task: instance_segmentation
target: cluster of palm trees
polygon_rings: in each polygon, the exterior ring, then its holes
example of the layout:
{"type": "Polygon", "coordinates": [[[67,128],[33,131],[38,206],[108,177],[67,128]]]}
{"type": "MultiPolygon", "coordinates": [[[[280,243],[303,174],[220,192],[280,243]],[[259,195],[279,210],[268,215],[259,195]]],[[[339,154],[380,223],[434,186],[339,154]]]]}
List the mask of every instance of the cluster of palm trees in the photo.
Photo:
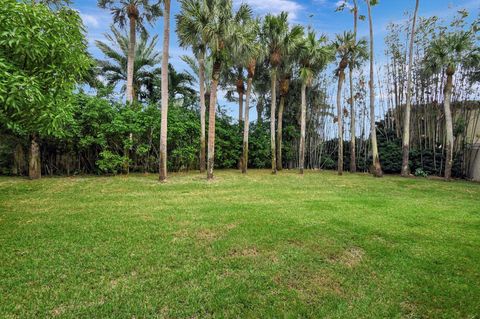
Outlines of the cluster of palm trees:
{"type": "MultiPolygon", "coordinates": [[[[256,68],[268,64],[270,81],[270,101],[271,167],[273,174],[282,169],[282,122],[286,95],[289,90],[289,84],[293,76],[297,76],[301,82],[299,165],[300,174],[304,169],[306,117],[306,91],[320,72],[338,55],[340,61],[337,74],[339,80],[338,91],[338,114],[339,132],[343,131],[342,123],[343,111],[340,106],[342,86],[345,76],[345,68],[350,67],[350,74],[367,56],[365,40],[356,41],[356,32],[348,32],[340,36],[332,43],[327,43],[327,38],[323,35],[318,36],[313,30],[306,30],[298,25],[290,26],[287,13],[283,12],[277,15],[268,15],[262,20],[253,17],[251,8],[247,5],[243,4],[234,12],[231,0],[213,0],[209,1],[181,0],[181,12],[176,17],[178,34],[181,46],[192,49],[198,63],[189,62],[198,73],[200,97],[201,133],[200,171],[203,172],[207,162],[207,178],[213,178],[215,131],[215,112],[217,101],[217,91],[222,75],[229,72],[233,74],[239,105],[239,122],[243,127],[243,153],[239,162],[243,173],[247,173],[248,153],[249,118],[250,103],[256,68]],[[205,87],[209,87],[209,107],[208,152],[205,152],[205,87]],[[209,75],[205,75],[205,66],[210,62],[209,75]],[[277,85],[279,89],[279,108],[277,112],[277,85]],[[244,80],[246,74],[246,91],[244,80]]],[[[343,154],[339,151],[339,172],[341,175],[343,164],[343,154]]]]}
{"type": "MultiPolygon", "coordinates": [[[[353,86],[353,73],[368,59],[370,63],[370,135],[373,160],[372,171],[374,176],[382,176],[376,138],[375,109],[373,26],[371,8],[377,0],[365,0],[367,9],[370,34],[369,48],[365,39],[357,40],[358,6],[357,1],[353,0],[351,9],[354,19],[354,30],[337,36],[334,41],[328,42],[326,36],[317,34],[311,29],[289,24],[287,13],[283,12],[277,15],[270,14],[261,19],[253,17],[251,8],[245,3],[235,9],[231,0],[180,0],[180,13],[175,16],[177,33],[181,47],[192,49],[194,58],[182,57],[190,65],[198,80],[200,103],[200,172],[207,172],[207,179],[213,179],[215,143],[215,124],[218,89],[227,85],[227,78],[231,78],[238,96],[239,112],[239,125],[243,127],[243,151],[239,164],[243,173],[247,173],[248,157],[249,113],[252,92],[255,88],[256,69],[268,69],[270,105],[271,167],[273,174],[282,169],[282,124],[285,102],[291,79],[296,76],[301,82],[299,162],[300,174],[304,169],[306,117],[306,92],[320,72],[332,61],[337,60],[336,76],[338,80],[336,101],[338,130],[338,174],[343,173],[343,117],[351,113],[350,130],[350,171],[356,172],[355,147],[355,96],[353,86]],[[342,107],[342,90],[348,68],[350,95],[347,100],[351,110],[342,107]],[[208,108],[208,139],[206,139],[206,126],[207,104],[208,108]],[[277,86],[279,90],[279,106],[277,111],[277,86]]],[[[152,23],[163,14],[163,48],[160,69],[152,72],[161,75],[161,123],[159,176],[162,182],[167,179],[167,126],[169,95],[169,70],[168,66],[170,19],[170,0],[162,0],[152,4],[149,0],[99,0],[99,7],[110,9],[115,23],[122,27],[126,26],[128,20],[129,32],[126,36],[112,26],[112,34],[126,56],[126,69],[121,72],[107,62],[101,65],[107,75],[107,80],[113,83],[124,79],[127,103],[135,104],[141,84],[152,83],[152,74],[141,70],[141,66],[155,66],[161,59],[153,49],[157,41],[156,35],[149,43],[147,36],[141,36],[140,45],[136,45],[136,31],[145,31],[145,23],[152,23]]],[[[447,168],[444,176],[450,177],[453,141],[452,123],[449,101],[452,89],[451,82],[460,51],[472,46],[466,37],[456,34],[444,36],[431,46],[428,70],[445,69],[447,80],[445,91],[445,106],[447,133],[447,168]]],[[[404,161],[402,171],[403,175],[408,175],[408,126],[405,126],[403,141],[404,161]]],[[[118,60],[123,57],[115,56],[105,43],[97,42],[98,47],[108,56],[118,60]]],[[[408,97],[405,123],[409,123],[410,96],[408,97]]],[[[418,4],[417,0],[412,32],[413,39],[418,4]]],[[[123,60],[118,64],[125,65],[123,60]]]]}

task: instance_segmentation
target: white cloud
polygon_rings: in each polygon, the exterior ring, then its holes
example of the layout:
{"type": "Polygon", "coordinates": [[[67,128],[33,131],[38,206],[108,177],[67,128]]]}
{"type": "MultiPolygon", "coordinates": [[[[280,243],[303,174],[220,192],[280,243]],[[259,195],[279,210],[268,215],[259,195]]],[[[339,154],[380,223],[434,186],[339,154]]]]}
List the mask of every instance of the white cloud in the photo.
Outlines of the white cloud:
{"type": "Polygon", "coordinates": [[[298,14],[304,7],[295,1],[291,0],[235,0],[234,3],[237,4],[245,3],[251,6],[253,10],[259,14],[264,15],[268,13],[277,14],[283,11],[287,12],[289,15],[289,19],[293,20],[297,18],[298,14]]]}
{"type": "Polygon", "coordinates": [[[81,13],[80,15],[82,19],[85,26],[94,28],[98,28],[100,24],[99,21],[98,17],[94,16],[95,15],[81,13]]]}

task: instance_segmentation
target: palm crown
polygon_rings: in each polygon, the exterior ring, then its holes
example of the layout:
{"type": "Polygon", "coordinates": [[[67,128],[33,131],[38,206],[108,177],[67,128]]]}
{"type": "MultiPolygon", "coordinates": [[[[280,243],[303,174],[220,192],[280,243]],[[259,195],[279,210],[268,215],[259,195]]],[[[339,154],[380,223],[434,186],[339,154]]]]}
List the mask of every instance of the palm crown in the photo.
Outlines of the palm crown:
{"type": "MultiPolygon", "coordinates": [[[[120,82],[127,80],[127,59],[129,43],[128,35],[122,33],[116,28],[111,26],[111,34],[105,35],[109,43],[96,40],[96,45],[108,59],[98,61],[100,68],[106,79],[108,84],[115,85],[120,82]]],[[[155,50],[158,40],[157,34],[149,40],[148,34],[144,33],[139,41],[135,46],[134,74],[133,75],[134,90],[137,97],[141,92],[142,87],[146,87],[160,71],[156,66],[161,62],[161,53],[155,50]]],[[[125,91],[125,84],[121,89],[125,91]]]]}
{"type": "Polygon", "coordinates": [[[133,16],[136,20],[136,28],[145,33],[145,21],[152,25],[156,18],[162,15],[162,9],[161,11],[160,1],[151,4],[149,0],[98,0],[98,5],[100,8],[109,9],[113,16],[113,21],[118,24],[121,28],[125,27],[127,19],[128,18],[133,16]]]}

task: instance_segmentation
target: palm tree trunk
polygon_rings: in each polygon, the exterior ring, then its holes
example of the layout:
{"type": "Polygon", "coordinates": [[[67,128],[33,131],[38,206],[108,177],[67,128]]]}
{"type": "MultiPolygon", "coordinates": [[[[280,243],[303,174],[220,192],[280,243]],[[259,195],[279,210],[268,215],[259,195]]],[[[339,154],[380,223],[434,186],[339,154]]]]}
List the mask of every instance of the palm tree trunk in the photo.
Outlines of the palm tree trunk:
{"type": "MultiPolygon", "coordinates": [[[[133,13],[129,15],[129,43],[127,61],[127,72],[126,95],[126,101],[132,103],[133,101],[134,94],[133,89],[134,65],[135,57],[136,33],[136,15],[133,13]]],[[[134,10],[137,8],[133,8],[134,10]]]]}
{"type": "Polygon", "coordinates": [[[341,102],[341,95],[343,82],[345,77],[344,70],[340,68],[338,75],[337,98],[336,96],[337,108],[338,131],[338,158],[337,165],[338,175],[343,175],[343,114],[341,102]]]}
{"type": "MultiPolygon", "coordinates": [[[[350,134],[351,138],[350,143],[350,172],[355,173],[357,168],[356,163],[356,120],[355,103],[353,85],[353,66],[355,61],[353,56],[349,68],[349,74],[350,96],[350,116],[351,120],[350,123],[350,134]]],[[[357,28],[358,14],[358,10],[357,1],[355,0],[353,1],[354,5],[353,11],[354,17],[354,43],[356,43],[357,28]]]]}
{"type": "Polygon", "coordinates": [[[276,164],[276,155],[275,132],[275,127],[276,105],[276,69],[274,69],[273,71],[272,69],[271,82],[271,114],[270,118],[271,140],[271,161],[272,173],[275,174],[277,173],[276,164]]]}
{"type": "MultiPolygon", "coordinates": [[[[138,10],[133,4],[129,9],[129,43],[127,59],[127,72],[126,95],[126,101],[131,104],[134,103],[134,87],[133,83],[134,73],[135,49],[136,43],[136,20],[138,16],[138,10]]],[[[125,163],[124,164],[124,170],[126,174],[129,174],[129,161],[131,146],[124,148],[125,163]]],[[[133,134],[129,132],[129,139],[131,143],[133,140],[133,134]]]]}
{"type": "Polygon", "coordinates": [[[276,164],[277,170],[282,170],[282,145],[283,117],[285,98],[286,97],[282,94],[280,97],[279,107],[278,112],[277,135],[277,145],[276,149],[277,153],[276,160],[276,164]]]}
{"type": "Polygon", "coordinates": [[[40,150],[36,134],[32,134],[31,137],[31,142],[29,158],[29,178],[32,179],[40,179],[41,177],[41,167],[40,154],[40,150]]]}
{"type": "Polygon", "coordinates": [[[161,76],[161,125],[160,148],[160,158],[159,171],[160,169],[159,178],[161,182],[166,181],[167,177],[167,136],[168,114],[168,68],[169,46],[170,24],[170,0],[164,0],[164,14],[163,12],[164,22],[163,47],[162,57],[161,76]]]}
{"type": "Polygon", "coordinates": [[[350,97],[350,172],[355,174],[356,170],[356,153],[355,155],[356,149],[356,116],[354,96],[353,83],[353,69],[351,66],[349,69],[349,75],[350,97]]]}
{"type": "Polygon", "coordinates": [[[244,126],[243,137],[243,150],[242,169],[242,173],[247,173],[248,163],[248,149],[249,127],[249,104],[252,86],[253,78],[249,76],[247,80],[247,84],[245,106],[244,126]]]}
{"type": "Polygon", "coordinates": [[[200,131],[200,173],[204,173],[206,169],[206,154],[205,131],[205,116],[206,112],[205,97],[205,53],[201,51],[199,61],[199,70],[200,92],[200,122],[201,126],[200,131]]]}
{"type": "Polygon", "coordinates": [[[301,88],[301,134],[300,138],[299,157],[299,170],[300,174],[304,174],[304,170],[305,148],[305,141],[306,119],[306,83],[302,83],[301,88]]]}
{"type": "Polygon", "coordinates": [[[221,62],[217,60],[214,62],[212,76],[211,88],[210,97],[209,113],[208,144],[207,169],[207,179],[209,180],[213,179],[214,158],[215,140],[215,124],[216,116],[215,118],[217,99],[217,90],[220,74],[221,62]]]}
{"type": "Polygon", "coordinates": [[[375,103],[374,80],[374,53],[373,30],[373,25],[372,21],[370,0],[366,0],[368,11],[369,24],[370,44],[370,77],[369,81],[370,97],[370,119],[371,141],[372,146],[373,168],[373,175],[376,177],[382,177],[383,175],[379,158],[378,148],[377,141],[376,133],[375,116],[375,103]]]}
{"type": "Polygon", "coordinates": [[[402,164],[401,175],[406,177],[410,174],[409,163],[410,136],[410,124],[411,102],[411,95],[412,97],[411,89],[412,75],[413,53],[413,49],[415,34],[415,28],[417,13],[418,12],[419,0],[416,0],[416,6],[415,8],[412,26],[411,37],[409,47],[408,76],[407,74],[407,96],[406,107],[404,117],[404,127],[402,139],[403,141],[402,151],[403,153],[402,160],[402,164]]]}
{"type": "Polygon", "coordinates": [[[453,86],[453,71],[449,68],[447,71],[447,78],[444,93],[444,109],[445,113],[446,135],[446,160],[444,177],[448,181],[451,177],[451,172],[453,164],[453,147],[454,143],[452,115],[450,106],[453,86]]]}

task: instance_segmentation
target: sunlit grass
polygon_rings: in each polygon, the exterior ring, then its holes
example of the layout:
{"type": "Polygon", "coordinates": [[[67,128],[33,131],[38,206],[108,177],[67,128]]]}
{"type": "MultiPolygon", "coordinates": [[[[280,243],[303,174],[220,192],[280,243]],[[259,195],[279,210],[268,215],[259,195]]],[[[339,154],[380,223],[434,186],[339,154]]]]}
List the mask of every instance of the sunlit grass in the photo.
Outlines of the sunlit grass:
{"type": "Polygon", "coordinates": [[[35,182],[19,178],[0,178],[0,318],[48,317],[83,318],[109,317],[114,318],[302,317],[367,318],[414,317],[474,318],[480,311],[480,184],[391,177],[377,179],[362,174],[338,176],[331,172],[307,172],[303,177],[292,171],[284,171],[275,176],[266,171],[251,170],[246,177],[235,171],[217,171],[215,181],[209,182],[197,173],[172,174],[167,184],[159,184],[155,175],[103,177],[46,178],[35,182]]]}

